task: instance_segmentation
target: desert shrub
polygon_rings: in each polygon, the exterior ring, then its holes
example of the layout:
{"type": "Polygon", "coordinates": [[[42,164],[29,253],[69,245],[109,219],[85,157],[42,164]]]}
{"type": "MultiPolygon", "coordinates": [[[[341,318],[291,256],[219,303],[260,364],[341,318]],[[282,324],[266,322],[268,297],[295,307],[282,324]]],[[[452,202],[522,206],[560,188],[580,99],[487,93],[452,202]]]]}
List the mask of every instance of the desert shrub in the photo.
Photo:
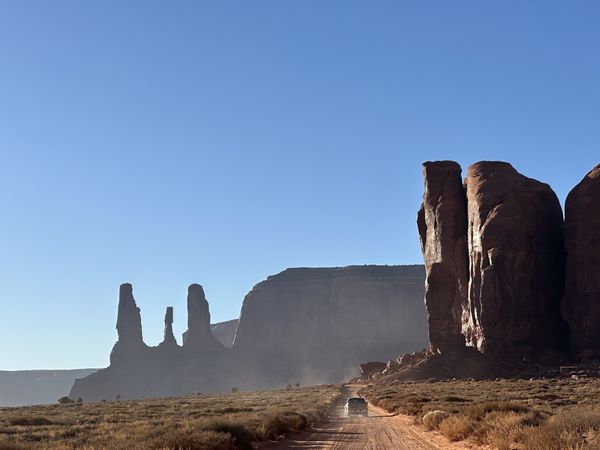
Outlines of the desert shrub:
{"type": "Polygon", "coordinates": [[[531,428],[524,430],[523,437],[523,442],[526,449],[531,450],[591,450],[600,448],[600,414],[592,412],[578,411],[570,411],[567,413],[562,413],[552,417],[543,426],[536,428],[531,428]]]}
{"type": "Polygon", "coordinates": [[[148,443],[147,448],[158,450],[237,450],[231,435],[227,433],[222,433],[206,430],[182,429],[177,430],[172,429],[148,443]]]}
{"type": "Polygon", "coordinates": [[[439,431],[451,441],[457,441],[465,439],[475,431],[477,424],[475,420],[464,415],[452,415],[443,420],[439,425],[439,431]]]}
{"type": "Polygon", "coordinates": [[[308,419],[304,414],[288,411],[284,411],[282,412],[276,412],[266,415],[261,422],[258,428],[259,436],[263,439],[271,439],[288,434],[291,432],[302,430],[308,425],[308,419]]]}
{"type": "Polygon", "coordinates": [[[508,402],[487,402],[483,403],[475,403],[468,406],[465,411],[464,414],[469,417],[476,420],[480,420],[488,414],[492,412],[507,412],[524,413],[530,411],[527,407],[519,404],[508,402]]]}
{"type": "Polygon", "coordinates": [[[461,397],[453,396],[446,396],[441,399],[445,402],[456,403],[460,403],[469,402],[469,400],[461,397]]]}
{"type": "Polygon", "coordinates": [[[32,448],[31,447],[20,444],[15,443],[7,440],[0,440],[0,450],[29,450],[32,448]]]}
{"type": "Polygon", "coordinates": [[[232,421],[218,420],[208,424],[205,429],[209,431],[213,431],[219,433],[228,433],[233,439],[235,447],[240,450],[248,450],[252,449],[252,443],[255,439],[255,435],[244,425],[240,423],[236,423],[232,421]]]}
{"type": "Polygon", "coordinates": [[[423,425],[429,430],[437,429],[442,421],[448,417],[449,417],[449,413],[445,411],[439,410],[434,410],[436,411],[431,411],[424,415],[422,419],[423,425]]]}
{"type": "Polygon", "coordinates": [[[53,423],[51,420],[45,417],[37,416],[22,416],[20,417],[14,417],[9,419],[9,424],[15,426],[37,426],[52,425],[53,423]]]}
{"type": "Polygon", "coordinates": [[[70,404],[75,402],[67,396],[64,396],[60,398],[59,397],[58,402],[60,404],[70,404]]]}

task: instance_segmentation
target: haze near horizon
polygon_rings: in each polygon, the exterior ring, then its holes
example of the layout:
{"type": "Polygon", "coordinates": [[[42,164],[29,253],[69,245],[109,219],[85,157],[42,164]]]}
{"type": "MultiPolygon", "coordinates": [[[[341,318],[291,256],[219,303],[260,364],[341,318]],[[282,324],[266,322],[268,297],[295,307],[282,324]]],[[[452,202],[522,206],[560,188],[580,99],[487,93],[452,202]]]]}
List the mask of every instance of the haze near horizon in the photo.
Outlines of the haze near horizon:
{"type": "Polygon", "coordinates": [[[585,0],[562,4],[542,2],[479,3],[466,1],[429,4],[387,1],[375,8],[356,2],[177,3],[143,2],[91,4],[65,1],[7,3],[0,7],[0,101],[0,193],[4,214],[0,227],[0,304],[5,319],[0,347],[0,370],[105,367],[113,341],[119,283],[131,282],[142,313],[145,341],[152,346],[161,340],[165,305],[175,306],[175,333],[179,340],[186,323],[185,295],[190,282],[204,285],[214,322],[236,318],[244,295],[259,281],[288,267],[422,263],[415,220],[422,193],[421,162],[445,158],[458,161],[465,171],[470,163],[488,159],[509,161],[519,172],[550,184],[563,203],[569,190],[598,162],[600,63],[596,55],[600,5],[585,0]]]}

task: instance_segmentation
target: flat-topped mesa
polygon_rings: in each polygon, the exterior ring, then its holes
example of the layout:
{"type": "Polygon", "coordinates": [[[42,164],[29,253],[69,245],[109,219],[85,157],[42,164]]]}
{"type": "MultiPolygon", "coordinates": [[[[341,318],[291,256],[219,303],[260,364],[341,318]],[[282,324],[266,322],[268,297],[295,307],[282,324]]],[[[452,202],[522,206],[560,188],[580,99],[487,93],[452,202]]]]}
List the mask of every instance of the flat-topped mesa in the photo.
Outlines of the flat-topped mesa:
{"type": "Polygon", "coordinates": [[[183,347],[187,350],[200,352],[221,350],[224,349],[223,345],[215,338],[210,329],[210,318],[209,305],[202,286],[195,284],[191,284],[188,289],[187,305],[188,317],[188,327],[187,331],[184,335],[184,343],[183,347]]]}
{"type": "Polygon", "coordinates": [[[125,283],[120,286],[119,295],[118,315],[116,327],[118,334],[118,340],[113,347],[110,358],[112,363],[127,359],[143,350],[147,348],[143,341],[140,311],[133,296],[132,285],[128,283],[125,283]]]}
{"type": "Polygon", "coordinates": [[[563,315],[569,324],[571,333],[571,351],[575,355],[589,349],[600,355],[600,164],[587,174],[579,184],[572,189],[567,198],[565,206],[565,248],[567,253],[566,266],[566,279],[565,294],[563,302],[563,315]]]}
{"type": "Polygon", "coordinates": [[[467,243],[467,205],[466,196],[461,176],[461,167],[454,161],[436,161],[423,163],[423,173],[425,186],[422,205],[419,211],[417,221],[426,270],[425,293],[425,301],[428,313],[429,335],[431,349],[435,352],[443,353],[463,349],[466,343],[462,332],[463,310],[467,315],[468,266],[467,243]]]}
{"type": "Polygon", "coordinates": [[[164,333],[164,337],[163,342],[159,345],[164,346],[177,346],[176,340],[174,336],[172,324],[173,324],[173,307],[169,306],[166,309],[164,322],[165,324],[164,333]]]}
{"type": "Polygon", "coordinates": [[[558,349],[567,340],[566,327],[560,316],[560,306],[564,283],[564,250],[562,210],[557,197],[548,185],[520,174],[509,163],[484,161],[471,165],[468,170],[467,183],[468,219],[468,241],[470,277],[468,300],[468,322],[463,330],[468,343],[484,353],[515,355],[539,354],[539,350],[551,348],[558,349]]]}

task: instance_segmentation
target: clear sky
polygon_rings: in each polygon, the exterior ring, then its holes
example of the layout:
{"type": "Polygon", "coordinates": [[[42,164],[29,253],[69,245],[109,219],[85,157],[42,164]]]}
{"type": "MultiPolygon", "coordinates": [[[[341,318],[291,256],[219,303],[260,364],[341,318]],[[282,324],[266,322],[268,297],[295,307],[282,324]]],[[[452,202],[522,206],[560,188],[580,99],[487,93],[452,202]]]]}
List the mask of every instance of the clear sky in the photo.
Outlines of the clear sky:
{"type": "Polygon", "coordinates": [[[561,199],[600,159],[600,1],[584,1],[353,1],[349,0],[197,1],[13,1],[0,4],[0,369],[104,367],[116,336],[115,325],[119,283],[131,282],[142,313],[145,341],[153,345],[161,341],[165,306],[175,306],[175,334],[184,331],[186,286],[194,281],[204,285],[214,321],[236,318],[244,295],[259,281],[288,267],[421,263],[415,218],[422,193],[421,163],[426,160],[454,159],[464,166],[482,159],[509,160],[520,172],[551,184],[561,199]]]}

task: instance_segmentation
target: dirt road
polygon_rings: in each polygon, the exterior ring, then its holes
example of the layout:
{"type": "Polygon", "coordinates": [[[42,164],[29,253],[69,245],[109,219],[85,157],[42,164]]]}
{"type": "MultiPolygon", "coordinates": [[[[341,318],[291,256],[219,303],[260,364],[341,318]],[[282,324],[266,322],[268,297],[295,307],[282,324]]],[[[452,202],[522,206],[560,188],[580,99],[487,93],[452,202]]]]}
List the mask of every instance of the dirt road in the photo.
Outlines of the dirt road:
{"type": "MultiPolygon", "coordinates": [[[[369,418],[345,418],[343,402],[334,409],[326,423],[310,431],[293,436],[289,439],[269,443],[260,448],[267,450],[302,449],[345,449],[354,450],[363,449],[378,450],[389,449],[412,450],[461,450],[474,448],[462,444],[450,443],[438,433],[425,431],[422,427],[415,425],[412,418],[401,415],[391,415],[380,408],[369,405],[369,418]]],[[[344,397],[356,395],[361,386],[357,385],[347,385],[344,397]]]]}

